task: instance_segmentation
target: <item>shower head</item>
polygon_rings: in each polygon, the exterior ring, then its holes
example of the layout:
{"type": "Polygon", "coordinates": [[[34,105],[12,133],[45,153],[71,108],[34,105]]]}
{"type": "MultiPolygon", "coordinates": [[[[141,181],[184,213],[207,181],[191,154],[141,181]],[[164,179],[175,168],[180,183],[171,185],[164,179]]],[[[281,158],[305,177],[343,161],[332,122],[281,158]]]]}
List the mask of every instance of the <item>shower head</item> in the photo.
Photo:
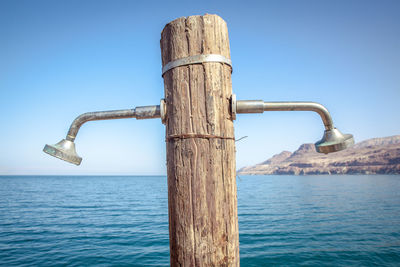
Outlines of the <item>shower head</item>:
{"type": "Polygon", "coordinates": [[[75,148],[75,143],[69,140],[64,139],[54,145],[50,145],[46,144],[43,150],[46,153],[50,155],[68,162],[72,163],[76,165],[80,165],[82,158],[77,155],[75,148]]]}
{"type": "Polygon", "coordinates": [[[316,143],[315,144],[316,151],[320,153],[324,153],[326,154],[343,150],[353,145],[354,143],[353,135],[349,134],[342,134],[338,129],[334,128],[330,130],[325,130],[324,134],[321,140],[316,143]]]}

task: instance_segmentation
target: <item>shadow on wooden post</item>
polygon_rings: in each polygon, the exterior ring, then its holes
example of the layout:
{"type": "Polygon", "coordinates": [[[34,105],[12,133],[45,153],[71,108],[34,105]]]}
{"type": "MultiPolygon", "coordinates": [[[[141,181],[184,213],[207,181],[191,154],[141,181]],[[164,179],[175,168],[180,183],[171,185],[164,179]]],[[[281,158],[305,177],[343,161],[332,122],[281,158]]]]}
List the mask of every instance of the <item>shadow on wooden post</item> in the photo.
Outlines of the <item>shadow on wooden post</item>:
{"type": "MultiPolygon", "coordinates": [[[[166,134],[168,187],[169,223],[171,266],[239,266],[239,243],[237,209],[237,202],[234,129],[230,111],[230,99],[232,94],[231,75],[231,66],[218,62],[206,62],[176,67],[164,73],[165,98],[167,107],[166,134]]],[[[228,32],[225,21],[217,15],[203,15],[176,19],[165,26],[161,39],[162,61],[163,66],[175,60],[197,55],[218,54],[230,59],[228,32]]]]}

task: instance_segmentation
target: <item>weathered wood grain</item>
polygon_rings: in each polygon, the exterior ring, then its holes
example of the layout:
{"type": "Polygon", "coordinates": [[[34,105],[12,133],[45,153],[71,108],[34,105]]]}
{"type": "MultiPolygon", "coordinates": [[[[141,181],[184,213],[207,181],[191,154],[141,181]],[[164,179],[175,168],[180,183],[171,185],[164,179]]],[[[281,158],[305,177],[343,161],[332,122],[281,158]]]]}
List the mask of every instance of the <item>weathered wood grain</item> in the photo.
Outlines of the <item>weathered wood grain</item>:
{"type": "MultiPolygon", "coordinates": [[[[165,97],[167,106],[167,116],[166,127],[169,219],[171,266],[239,266],[239,250],[235,161],[235,140],[228,139],[199,137],[183,139],[176,138],[168,140],[168,135],[197,134],[234,137],[234,130],[229,108],[232,92],[230,67],[221,63],[210,62],[174,68],[164,74],[165,97]]],[[[228,32],[226,24],[221,18],[215,15],[203,15],[176,19],[165,26],[161,39],[162,60],[163,66],[173,60],[199,54],[220,54],[230,59],[228,32]]]]}

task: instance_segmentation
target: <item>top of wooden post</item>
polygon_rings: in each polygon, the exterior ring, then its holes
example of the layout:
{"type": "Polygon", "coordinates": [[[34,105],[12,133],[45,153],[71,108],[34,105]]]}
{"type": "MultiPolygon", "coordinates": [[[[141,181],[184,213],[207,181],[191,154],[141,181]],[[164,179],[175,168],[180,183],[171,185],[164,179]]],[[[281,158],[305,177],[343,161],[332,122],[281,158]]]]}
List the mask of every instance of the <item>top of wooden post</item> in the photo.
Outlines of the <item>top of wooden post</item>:
{"type": "Polygon", "coordinates": [[[162,53],[162,65],[164,66],[171,61],[178,59],[201,54],[218,54],[230,59],[230,54],[228,32],[226,23],[219,15],[206,14],[203,16],[198,15],[178,18],[172,21],[165,26],[161,34],[162,37],[160,42],[162,53]],[[170,36],[183,36],[187,40],[184,42],[174,42],[179,45],[167,48],[166,46],[171,46],[169,39],[170,36]],[[215,40],[220,40],[219,45],[215,46],[215,40]],[[197,43],[201,41],[201,45],[193,45],[197,43]],[[202,29],[202,31],[197,31],[192,29],[202,29]]]}

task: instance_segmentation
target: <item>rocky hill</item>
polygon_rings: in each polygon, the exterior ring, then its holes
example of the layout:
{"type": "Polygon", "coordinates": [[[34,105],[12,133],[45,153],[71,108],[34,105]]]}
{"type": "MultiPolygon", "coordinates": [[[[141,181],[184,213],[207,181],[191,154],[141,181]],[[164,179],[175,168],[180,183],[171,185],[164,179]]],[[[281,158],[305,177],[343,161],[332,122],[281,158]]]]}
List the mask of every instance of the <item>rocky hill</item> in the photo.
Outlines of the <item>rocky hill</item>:
{"type": "Polygon", "coordinates": [[[342,151],[325,155],[316,152],[313,144],[303,144],[294,152],[284,151],[261,163],[253,166],[241,168],[237,173],[243,175],[260,175],[279,174],[302,175],[325,174],[400,174],[400,135],[395,136],[370,139],[356,144],[352,147],[342,151]]]}

